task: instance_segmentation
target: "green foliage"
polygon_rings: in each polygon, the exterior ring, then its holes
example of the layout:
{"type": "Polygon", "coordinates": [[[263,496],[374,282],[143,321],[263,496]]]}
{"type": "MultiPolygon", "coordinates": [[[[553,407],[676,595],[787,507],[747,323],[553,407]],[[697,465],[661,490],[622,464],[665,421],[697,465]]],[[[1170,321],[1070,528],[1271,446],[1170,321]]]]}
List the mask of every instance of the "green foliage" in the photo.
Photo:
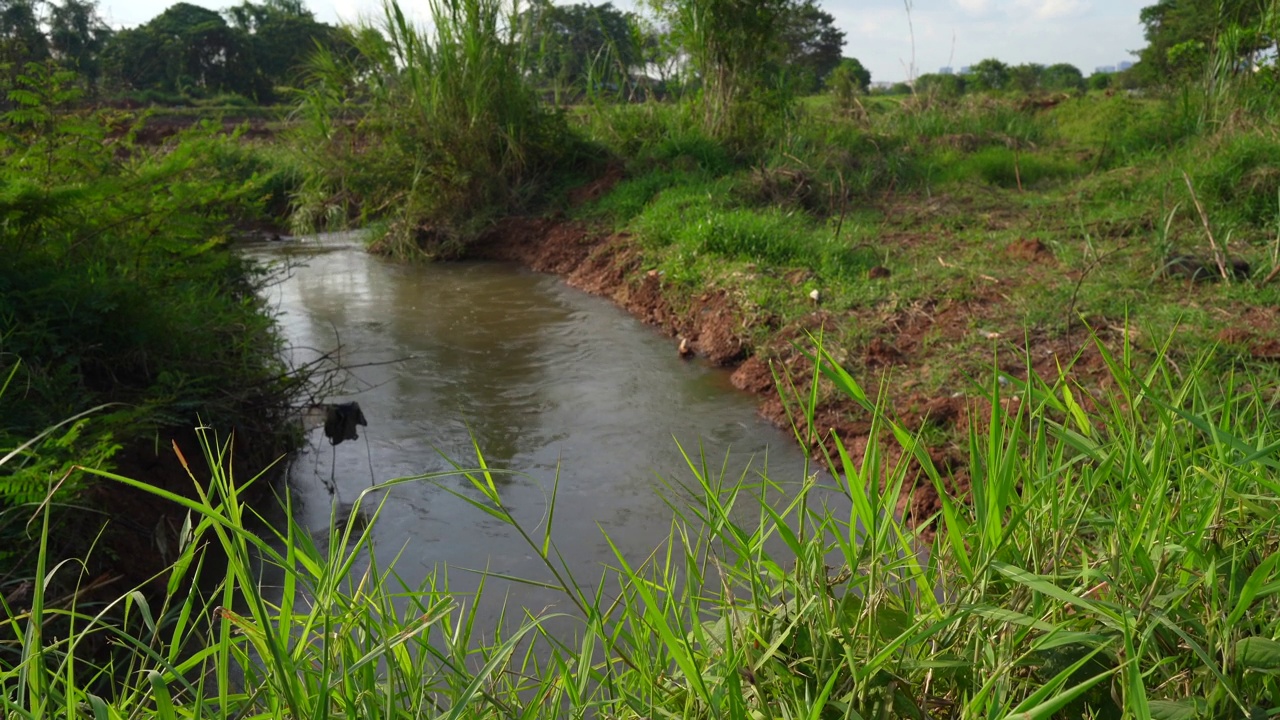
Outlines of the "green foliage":
{"type": "Polygon", "coordinates": [[[783,60],[788,73],[794,76],[796,87],[803,92],[814,92],[830,79],[831,73],[842,65],[849,65],[849,70],[854,72],[854,77],[861,81],[864,73],[866,80],[860,83],[863,93],[870,82],[870,74],[862,68],[856,59],[841,57],[845,42],[845,32],[836,26],[834,16],[822,10],[815,0],[804,0],[785,13],[782,34],[786,54],[783,60]]]}
{"type": "Polygon", "coordinates": [[[122,89],[155,89],[164,92],[197,94],[231,91],[253,96],[269,90],[254,71],[246,38],[228,24],[218,12],[187,3],[177,3],[144,25],[119,32],[105,52],[105,61],[111,81],[120,85],[122,89]]]}
{"type": "Polygon", "coordinates": [[[1108,73],[1096,72],[1087,78],[1087,87],[1089,90],[1100,91],[1106,90],[1112,87],[1115,75],[1115,73],[1108,73]]]}
{"type": "Polygon", "coordinates": [[[1073,65],[1065,63],[1060,63],[1049,66],[1042,71],[1039,78],[1039,88],[1050,91],[1081,91],[1085,89],[1085,80],[1080,70],[1073,65]]]}
{"type": "MultiPolygon", "coordinates": [[[[753,263],[772,270],[803,268],[817,272],[824,278],[849,282],[859,280],[876,261],[874,254],[855,250],[803,214],[774,207],[759,208],[739,207],[718,199],[731,196],[732,178],[713,180],[704,175],[673,182],[660,175],[645,181],[633,181],[620,190],[625,198],[652,197],[627,226],[645,246],[665,258],[664,265],[673,279],[693,283],[703,280],[704,262],[716,263],[725,260],[753,263]]],[[[636,205],[610,205],[620,210],[632,210],[636,205]]]]}
{"type": "MultiPolygon", "coordinates": [[[[1140,15],[1148,45],[1141,53],[1139,64],[1148,80],[1157,84],[1178,83],[1203,73],[1211,51],[1215,50],[1218,41],[1227,37],[1229,28],[1254,26],[1269,13],[1275,13],[1275,0],[1160,0],[1152,5],[1143,8],[1140,15]]],[[[1258,44],[1232,48],[1232,63],[1246,53],[1250,56],[1260,48],[1258,44]]]]}
{"type": "Polygon", "coordinates": [[[987,146],[968,154],[945,154],[938,159],[945,169],[937,179],[952,179],[958,181],[975,178],[997,186],[1008,188],[1042,186],[1057,181],[1073,178],[1083,174],[1083,169],[1067,161],[1033,153],[1020,153],[1013,148],[1002,146],[987,146]]]}
{"type": "Polygon", "coordinates": [[[14,72],[22,72],[27,63],[41,62],[49,57],[49,43],[40,26],[40,14],[37,4],[32,0],[3,0],[0,4],[0,67],[7,67],[11,82],[14,72]]]}
{"type": "Polygon", "coordinates": [[[110,142],[104,117],[70,111],[79,97],[73,73],[32,66],[8,94],[18,106],[0,118],[6,131],[0,144],[0,245],[6,260],[0,267],[0,372],[11,379],[3,396],[6,420],[0,445],[10,450],[50,428],[58,428],[41,446],[29,447],[3,469],[8,477],[0,478],[0,505],[34,500],[73,462],[103,463],[119,443],[136,442],[161,428],[204,421],[223,428],[234,424],[265,439],[276,435],[296,382],[281,364],[275,327],[255,292],[264,276],[223,244],[228,222],[261,198],[257,177],[233,161],[235,141],[216,137],[208,130],[193,130],[163,153],[149,155],[120,140],[110,142]],[[104,407],[85,422],[78,420],[88,408],[104,407]]]}
{"type": "Polygon", "coordinates": [[[916,92],[938,97],[944,99],[954,99],[964,94],[967,84],[965,77],[961,75],[949,74],[924,74],[917,78],[915,84],[916,92]]]}
{"type": "Polygon", "coordinates": [[[536,85],[549,88],[559,102],[574,101],[589,95],[618,95],[630,88],[632,71],[641,65],[642,39],[635,14],[618,11],[609,2],[602,5],[556,5],[547,0],[538,0],[519,15],[520,31],[518,40],[523,46],[522,60],[536,85]]]}
{"type": "Polygon", "coordinates": [[[1192,174],[1197,190],[1204,194],[1215,217],[1265,228],[1274,225],[1280,211],[1280,144],[1273,135],[1262,132],[1243,132],[1227,136],[1214,143],[1204,151],[1202,160],[1196,163],[1192,174]]]}
{"type": "Polygon", "coordinates": [[[49,18],[48,41],[52,54],[64,68],[81,74],[91,88],[95,86],[102,72],[101,53],[114,34],[99,15],[95,3],[82,0],[63,0],[60,4],[52,5],[49,18]]]}
{"type": "Polygon", "coordinates": [[[1008,65],[994,58],[989,58],[972,65],[967,81],[968,85],[979,91],[999,91],[1009,88],[1012,78],[1011,71],[1008,65]]]}
{"type": "Polygon", "coordinates": [[[866,94],[869,90],[872,75],[856,58],[843,58],[837,66],[826,76],[825,85],[832,94],[839,109],[846,113],[852,113],[856,105],[858,96],[866,94]]]}
{"type": "Polygon", "coordinates": [[[462,240],[496,214],[512,212],[534,197],[555,168],[575,163],[579,144],[569,135],[563,117],[545,110],[521,69],[518,45],[514,42],[515,8],[497,0],[433,0],[430,34],[412,28],[396,2],[387,2],[382,28],[365,27],[354,32],[355,52],[345,57],[323,51],[312,62],[312,80],[296,111],[302,122],[294,142],[307,176],[294,219],[299,227],[315,227],[357,216],[365,221],[387,219],[390,227],[381,244],[387,251],[401,255],[446,255],[460,251],[462,240]]]}
{"type": "Polygon", "coordinates": [[[1025,63],[1008,68],[1008,87],[1028,93],[1040,88],[1042,78],[1046,70],[1045,66],[1035,63],[1025,63]]]}
{"type": "MultiPolygon", "coordinates": [[[[871,426],[857,452],[816,420],[813,396],[784,397],[798,441],[821,446],[823,475],[788,477],[727,465],[680,447],[688,472],[666,480],[673,518],[670,532],[645,559],[617,553],[603,577],[578,578],[562,559],[549,527],[521,526],[500,491],[504,471],[489,468],[482,453],[451,472],[397,479],[363,493],[347,523],[335,517],[327,537],[315,540],[290,520],[267,540],[246,529],[254,519],[225,469],[227,450],[208,440],[209,496],[198,501],[173,497],[193,514],[161,601],[130,593],[119,604],[147,621],[132,631],[84,608],[51,603],[41,582],[5,627],[19,655],[0,700],[6,716],[34,719],[89,705],[105,716],[204,717],[236,713],[268,718],[321,716],[550,718],[598,713],[618,718],[931,717],[939,708],[958,720],[997,717],[1089,717],[1232,718],[1262,716],[1275,689],[1280,627],[1280,506],[1271,449],[1280,433],[1258,379],[1219,373],[1211,357],[1177,370],[1165,359],[1137,367],[1129,354],[1102,354],[1114,395],[1097,399],[1064,377],[1019,382],[993,370],[983,386],[990,402],[960,440],[974,482],[965,497],[952,496],[924,438],[897,420],[819,344],[813,378],[789,378],[804,387],[821,379],[865,410],[871,426]],[[409,482],[433,482],[523,539],[546,573],[527,583],[562,594],[564,612],[523,615],[515,627],[479,628],[474,610],[487,588],[463,603],[441,571],[414,588],[377,562],[370,531],[387,490],[409,482]],[[210,542],[229,559],[227,573],[209,592],[178,592],[210,542]],[[898,517],[900,497],[919,482],[940,490],[938,509],[915,531],[898,517]],[[102,674],[82,656],[103,635],[126,650],[126,672],[102,674]],[[284,578],[273,597],[259,579],[263,564],[284,578]],[[54,621],[74,628],[68,635],[43,632],[54,621]],[[571,623],[571,634],[552,632],[550,622],[571,623]]],[[[97,471],[100,480],[148,491],[136,480],[97,471]]],[[[79,565],[41,562],[53,576],[74,575],[79,565]]],[[[547,517],[555,517],[556,488],[550,488],[547,517]]]]}
{"type": "Polygon", "coordinates": [[[247,1],[226,11],[231,23],[218,12],[180,1],[145,24],[116,33],[102,51],[107,83],[118,91],[150,91],[199,97],[233,92],[265,103],[274,99],[275,85],[292,85],[304,63],[318,47],[335,49],[342,39],[337,29],[319,22],[301,4],[280,0],[268,0],[259,6],[247,1]]]}
{"type": "Polygon", "coordinates": [[[797,7],[793,0],[653,0],[654,7],[671,28],[675,40],[688,54],[692,68],[700,80],[704,127],[713,137],[747,139],[748,144],[758,141],[762,123],[767,124],[767,117],[786,112],[790,102],[778,76],[779,66],[788,49],[778,29],[797,7]]]}
{"type": "Polygon", "coordinates": [[[265,0],[259,5],[246,0],[239,5],[231,7],[224,12],[247,41],[255,76],[262,78],[256,96],[238,89],[233,90],[267,103],[273,98],[275,87],[298,87],[308,60],[318,47],[338,48],[344,40],[342,30],[317,21],[311,11],[299,0],[265,0]]]}

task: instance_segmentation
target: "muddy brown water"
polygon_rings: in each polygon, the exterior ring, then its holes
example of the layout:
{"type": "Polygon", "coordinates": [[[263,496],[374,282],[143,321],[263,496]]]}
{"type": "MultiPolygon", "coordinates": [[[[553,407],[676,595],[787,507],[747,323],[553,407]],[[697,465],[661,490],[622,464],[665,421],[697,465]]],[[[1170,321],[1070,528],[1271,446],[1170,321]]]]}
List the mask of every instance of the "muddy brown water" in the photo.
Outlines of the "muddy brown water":
{"type": "MultiPolygon", "coordinates": [[[[754,397],[732,388],[727,371],[679,359],[675,344],[606,301],[567,287],[557,278],[501,263],[401,264],[364,253],[355,235],[330,235],[298,241],[249,246],[244,252],[266,262],[289,262],[288,276],[267,290],[298,362],[340,347],[341,362],[350,368],[336,402],[356,400],[369,420],[359,439],[330,447],[318,429],[310,431],[308,448],[291,464],[290,484],[297,520],[319,537],[325,534],[335,502],[341,515],[364,489],[389,479],[447,470],[451,459],[467,467],[475,466],[474,440],[490,465],[520,473],[497,478],[503,502],[539,538],[557,472],[560,480],[552,535],[573,572],[589,588],[599,581],[604,566],[617,564],[604,532],[633,563],[642,561],[667,538],[674,517],[665,483],[693,481],[678,445],[693,455],[703,451],[712,467],[754,479],[765,469],[775,482],[798,484],[806,472],[805,456],[792,440],[757,415],[754,397]]],[[[411,586],[447,568],[451,588],[465,592],[477,584],[472,569],[541,580],[549,576],[516,532],[449,493],[476,496],[462,477],[403,484],[390,489],[372,530],[375,551],[384,569],[394,558],[397,572],[411,586]]],[[[497,600],[483,613],[492,616],[503,596],[515,607],[567,609],[554,593],[522,585],[490,583],[485,592],[497,600]]]]}

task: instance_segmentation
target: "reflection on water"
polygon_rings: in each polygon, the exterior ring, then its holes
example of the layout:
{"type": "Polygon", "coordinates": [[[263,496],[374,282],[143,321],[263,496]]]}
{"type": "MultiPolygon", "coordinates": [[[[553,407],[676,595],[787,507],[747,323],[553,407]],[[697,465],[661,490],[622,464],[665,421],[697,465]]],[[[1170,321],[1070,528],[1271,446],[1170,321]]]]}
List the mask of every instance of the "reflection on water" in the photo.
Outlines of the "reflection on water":
{"type": "MultiPolygon", "coordinates": [[[[804,456],[782,433],[755,416],[754,399],[731,388],[725,372],[678,359],[675,346],[606,301],[566,287],[559,279],[500,264],[403,265],[367,255],[348,237],[330,236],[295,245],[262,245],[245,251],[264,260],[278,259],[285,247],[299,267],[270,291],[300,362],[340,346],[341,361],[351,368],[339,401],[358,400],[370,423],[359,440],[330,448],[317,429],[311,436],[312,448],[295,462],[290,477],[301,523],[322,535],[330,519],[330,499],[324,483],[334,478],[337,500],[350,504],[371,482],[450,469],[449,459],[474,466],[473,439],[490,465],[521,473],[498,476],[503,500],[530,530],[542,524],[557,472],[560,480],[553,537],[580,579],[591,585],[613,557],[602,530],[630,557],[643,558],[667,537],[673,513],[658,494],[663,480],[688,481],[691,477],[676,442],[696,454],[700,442],[714,468],[728,456],[728,472],[736,477],[749,465],[781,481],[800,481],[804,471],[804,456]]],[[[426,481],[392,487],[372,532],[381,564],[398,556],[397,571],[412,586],[438,567],[485,569],[518,577],[543,578],[543,571],[517,534],[445,490],[471,494],[464,478],[452,477],[442,487],[426,481]]],[[[523,586],[511,586],[513,603],[540,608],[556,598],[523,586]]],[[[474,586],[474,579],[455,570],[448,575],[453,586],[474,586]]]]}

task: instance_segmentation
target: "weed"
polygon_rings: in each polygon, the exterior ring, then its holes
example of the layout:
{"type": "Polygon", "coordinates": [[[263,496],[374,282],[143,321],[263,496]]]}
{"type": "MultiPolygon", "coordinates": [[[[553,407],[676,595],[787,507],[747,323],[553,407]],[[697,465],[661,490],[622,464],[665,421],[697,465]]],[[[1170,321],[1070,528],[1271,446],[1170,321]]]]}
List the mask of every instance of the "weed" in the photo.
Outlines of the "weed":
{"type": "MultiPolygon", "coordinates": [[[[121,714],[152,712],[180,718],[229,711],[279,718],[326,712],[416,717],[441,715],[555,717],[594,709],[616,716],[745,717],[808,714],[978,717],[1067,713],[1073,716],[1245,716],[1265,708],[1277,667],[1277,545],[1280,535],[1270,402],[1249,378],[1216,373],[1209,357],[1179,373],[1162,360],[1141,368],[1099,346],[1116,386],[1111,400],[1096,398],[1066,380],[990,381],[990,413],[967,431],[969,494],[955,497],[920,436],[905,429],[819,346],[812,355],[826,382],[866,408],[874,422],[861,454],[852,455],[840,437],[827,438],[826,477],[781,478],[732,472],[682,449],[692,482],[667,485],[674,521],[662,546],[645,560],[617,554],[615,567],[595,586],[585,586],[559,558],[547,526],[535,533],[515,522],[481,453],[449,474],[466,478],[467,493],[441,485],[522,536],[551,578],[536,584],[562,592],[580,630],[570,642],[543,631],[547,615],[527,615],[518,628],[480,643],[473,608],[453,597],[443,574],[416,588],[399,588],[394,568],[377,566],[367,523],[335,523],[324,550],[292,524],[269,542],[246,531],[236,483],[221,470],[226,450],[209,443],[210,494],[182,501],[194,518],[169,588],[195,565],[203,538],[219,544],[232,561],[226,579],[213,595],[173,595],[158,607],[131,593],[119,602],[148,617],[172,618],[136,634],[119,634],[99,614],[49,605],[40,591],[7,622],[23,658],[6,676],[5,712],[23,718],[86,704],[121,714]],[[77,661],[78,650],[96,634],[112,633],[134,658],[105,695],[85,692],[96,671],[77,661]],[[911,529],[896,514],[900,497],[921,483],[940,490],[940,508],[911,529]],[[265,598],[252,558],[257,555],[284,578],[279,600],[265,598]],[[56,639],[38,630],[54,617],[72,621],[72,633],[56,639]]],[[[811,397],[789,399],[798,439],[820,438],[811,397]]],[[[140,488],[133,480],[97,472],[102,478],[140,488]]],[[[441,475],[392,482],[438,481],[441,475]]],[[[356,505],[373,503],[372,489],[356,505]]]]}

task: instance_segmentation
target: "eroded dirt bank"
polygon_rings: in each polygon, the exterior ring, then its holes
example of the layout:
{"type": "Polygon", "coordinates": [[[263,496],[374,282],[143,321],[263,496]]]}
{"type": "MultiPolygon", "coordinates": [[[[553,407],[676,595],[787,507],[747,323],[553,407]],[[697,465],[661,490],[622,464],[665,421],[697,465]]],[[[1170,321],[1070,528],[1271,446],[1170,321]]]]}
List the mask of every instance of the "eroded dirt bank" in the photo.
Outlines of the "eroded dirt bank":
{"type": "MultiPolygon", "coordinates": [[[[733,368],[733,385],[758,396],[761,415],[785,430],[800,422],[795,403],[782,398],[808,396],[814,367],[803,351],[820,332],[830,337],[839,326],[855,323],[867,340],[856,346],[826,348],[872,395],[882,388],[891,413],[907,427],[936,439],[928,452],[952,494],[962,499],[969,492],[968,455],[957,440],[970,423],[989,423],[991,404],[978,390],[922,393],[920,377],[932,363],[961,362],[945,349],[972,332],[1002,299],[996,294],[965,301],[945,301],[883,313],[863,310],[831,311],[818,306],[801,318],[785,324],[729,290],[682,288],[646,266],[632,236],[605,232],[583,223],[543,218],[515,217],[497,223],[472,247],[471,258],[519,262],[532,270],[560,275],[569,285],[609,299],[672,338],[672,352],[696,353],[715,365],[733,368]],[[780,393],[775,378],[782,378],[785,386],[780,393]]],[[[1096,348],[1091,350],[1091,334],[1084,326],[1056,338],[1045,334],[1018,338],[1022,353],[1009,353],[1012,363],[1000,367],[1008,376],[1026,379],[1028,370],[1051,382],[1064,367],[1087,386],[1102,388],[1108,383],[1106,366],[1096,348]]],[[[854,458],[861,458],[872,426],[869,412],[821,381],[814,431],[801,441],[817,456],[833,451],[833,436],[839,437],[854,458]]],[[[916,524],[929,518],[941,508],[936,490],[911,459],[913,486],[898,504],[904,518],[916,524]]],[[[1019,258],[1029,264],[1047,265],[1053,259],[1029,244],[1019,258]]],[[[892,441],[881,444],[884,463],[891,464],[901,460],[892,441]]],[[[1119,340],[1123,332],[1103,326],[1098,337],[1119,340]]],[[[1001,400],[1006,410],[1015,409],[1016,397],[1001,400]]],[[[872,282],[883,267],[868,273],[872,282]]]]}

